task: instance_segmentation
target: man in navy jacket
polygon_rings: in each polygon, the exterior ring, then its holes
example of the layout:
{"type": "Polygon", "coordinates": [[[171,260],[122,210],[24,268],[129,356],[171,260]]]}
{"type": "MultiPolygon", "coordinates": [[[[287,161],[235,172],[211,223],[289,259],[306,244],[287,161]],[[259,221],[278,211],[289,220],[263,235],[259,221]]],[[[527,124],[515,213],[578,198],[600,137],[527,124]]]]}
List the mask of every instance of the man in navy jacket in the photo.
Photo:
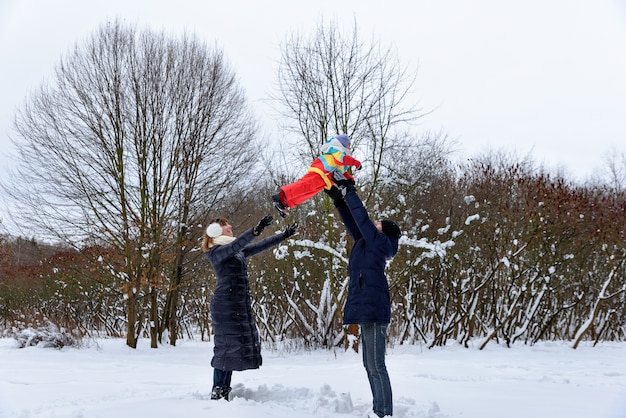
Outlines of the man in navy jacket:
{"type": "Polygon", "coordinates": [[[336,185],[326,192],[332,199],[350,236],[355,240],[350,254],[348,267],[350,278],[347,300],[344,307],[343,325],[359,324],[361,331],[361,342],[364,366],[366,370],[373,396],[373,411],[378,417],[391,416],[393,411],[391,386],[385,362],[386,335],[391,313],[388,281],[384,273],[387,259],[395,256],[398,250],[398,242],[401,235],[400,229],[393,221],[387,220],[373,222],[356,191],[354,182],[338,174],[334,178],[336,185]]]}

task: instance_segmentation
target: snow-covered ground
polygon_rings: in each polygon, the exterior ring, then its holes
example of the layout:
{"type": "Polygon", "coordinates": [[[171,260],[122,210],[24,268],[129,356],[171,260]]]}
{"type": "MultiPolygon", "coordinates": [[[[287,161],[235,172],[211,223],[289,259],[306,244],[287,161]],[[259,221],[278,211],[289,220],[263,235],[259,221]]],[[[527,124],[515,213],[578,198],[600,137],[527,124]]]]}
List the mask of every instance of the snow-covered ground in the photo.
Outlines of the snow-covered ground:
{"type": "MultiPolygon", "coordinates": [[[[177,347],[149,348],[147,340],[141,340],[137,350],[126,347],[123,340],[97,340],[84,349],[65,348],[61,350],[37,347],[17,348],[15,339],[0,339],[0,418],[61,417],[65,418],[186,417],[287,417],[291,418],[328,417],[363,417],[371,407],[371,394],[359,354],[341,349],[306,352],[264,350],[264,364],[260,369],[233,374],[233,400],[229,402],[209,400],[212,378],[211,358],[212,343],[182,340],[177,347]]],[[[422,346],[401,346],[388,349],[387,362],[394,393],[394,417],[559,418],[626,418],[626,343],[605,343],[595,347],[586,344],[573,351],[567,343],[542,343],[531,347],[518,344],[511,349],[491,344],[481,352],[475,347],[467,349],[454,345],[429,350],[422,346]]]]}

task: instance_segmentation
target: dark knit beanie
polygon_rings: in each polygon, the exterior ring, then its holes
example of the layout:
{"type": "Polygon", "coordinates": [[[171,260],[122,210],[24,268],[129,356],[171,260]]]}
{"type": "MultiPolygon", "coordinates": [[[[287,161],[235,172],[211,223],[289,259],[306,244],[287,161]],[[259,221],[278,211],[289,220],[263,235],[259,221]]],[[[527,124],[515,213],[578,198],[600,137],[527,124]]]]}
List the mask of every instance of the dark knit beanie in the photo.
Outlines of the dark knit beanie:
{"type": "Polygon", "coordinates": [[[401,234],[401,232],[399,226],[394,222],[390,220],[382,220],[381,222],[382,228],[382,232],[386,235],[393,238],[398,239],[400,238],[401,234]]]}

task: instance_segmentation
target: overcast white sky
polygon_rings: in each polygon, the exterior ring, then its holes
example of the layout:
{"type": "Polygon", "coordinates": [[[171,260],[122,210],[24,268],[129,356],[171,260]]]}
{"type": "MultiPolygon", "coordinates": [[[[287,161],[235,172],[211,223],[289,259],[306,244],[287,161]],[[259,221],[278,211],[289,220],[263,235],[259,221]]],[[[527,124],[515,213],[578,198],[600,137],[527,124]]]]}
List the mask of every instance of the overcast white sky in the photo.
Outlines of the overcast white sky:
{"type": "Polygon", "coordinates": [[[291,32],[313,30],[322,19],[343,22],[348,30],[356,18],[362,38],[379,37],[384,45],[396,45],[402,62],[419,68],[414,97],[424,109],[437,109],[422,120],[421,129],[436,131],[442,130],[460,143],[460,154],[468,156],[490,149],[510,151],[520,155],[530,154],[536,162],[563,168],[573,176],[585,178],[602,164],[602,158],[613,146],[620,152],[626,151],[626,0],[415,0],[411,1],[327,0],[304,2],[281,0],[255,1],[159,0],[0,0],[0,145],[2,149],[0,175],[4,175],[11,161],[5,154],[10,151],[11,119],[25,97],[52,73],[62,54],[96,30],[100,24],[117,17],[158,30],[165,29],[174,34],[193,32],[210,43],[217,42],[236,70],[267,131],[275,131],[275,121],[265,117],[269,109],[261,103],[272,87],[279,57],[279,45],[291,32]]]}

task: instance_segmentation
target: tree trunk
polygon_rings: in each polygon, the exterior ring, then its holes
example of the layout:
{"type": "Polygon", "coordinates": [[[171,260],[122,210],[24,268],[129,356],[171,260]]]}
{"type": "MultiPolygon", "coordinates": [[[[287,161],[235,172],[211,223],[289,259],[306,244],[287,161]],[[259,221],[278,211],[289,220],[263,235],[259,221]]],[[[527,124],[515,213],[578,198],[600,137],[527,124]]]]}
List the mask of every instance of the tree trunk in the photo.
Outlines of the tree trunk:
{"type": "Polygon", "coordinates": [[[178,285],[179,281],[177,277],[170,291],[169,289],[166,296],[166,301],[163,314],[163,319],[160,328],[159,342],[160,340],[162,343],[162,335],[166,328],[169,334],[169,344],[175,347],[177,339],[177,330],[178,328],[177,323],[178,319],[176,314],[178,305],[178,294],[179,296],[178,285]]]}
{"type": "Polygon", "coordinates": [[[128,290],[127,309],[128,314],[127,319],[127,333],[126,344],[132,348],[136,348],[137,344],[137,331],[136,327],[138,315],[137,308],[137,299],[132,288],[128,290]]]}
{"type": "MultiPolygon", "coordinates": [[[[162,335],[166,328],[169,333],[170,345],[175,346],[177,340],[178,324],[177,311],[178,307],[180,286],[182,282],[183,270],[182,266],[184,257],[182,249],[180,249],[175,260],[174,271],[170,285],[166,295],[166,300],[161,324],[159,328],[159,341],[162,341],[162,335]]],[[[182,236],[178,238],[178,242],[181,242],[182,236]]],[[[182,248],[181,244],[178,248],[182,248]]]]}
{"type": "Polygon", "coordinates": [[[152,288],[150,294],[150,305],[151,303],[150,312],[150,330],[151,344],[151,348],[158,348],[158,335],[159,325],[158,306],[157,289],[152,288]]]}
{"type": "Polygon", "coordinates": [[[590,309],[588,318],[581,326],[577,332],[575,337],[575,341],[572,347],[573,349],[577,348],[587,330],[592,326],[595,319],[599,311],[600,306],[601,302],[609,297],[605,296],[607,291],[608,287],[617,271],[623,265],[623,259],[610,273],[604,283],[601,290],[596,299],[593,305],[590,309]]]}

